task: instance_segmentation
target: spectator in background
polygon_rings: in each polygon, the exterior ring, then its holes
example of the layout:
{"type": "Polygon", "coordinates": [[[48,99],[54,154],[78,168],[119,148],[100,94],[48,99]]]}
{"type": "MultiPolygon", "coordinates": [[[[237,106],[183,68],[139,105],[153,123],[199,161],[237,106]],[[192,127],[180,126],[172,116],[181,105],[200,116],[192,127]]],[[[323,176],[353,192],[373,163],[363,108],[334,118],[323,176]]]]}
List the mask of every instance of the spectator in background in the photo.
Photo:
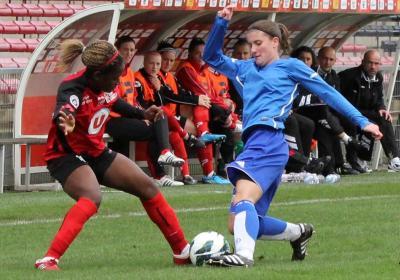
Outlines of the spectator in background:
{"type": "MultiPolygon", "coordinates": [[[[228,119],[227,107],[223,101],[217,98],[213,90],[207,69],[208,67],[202,59],[205,43],[201,38],[193,38],[188,49],[188,59],[181,64],[177,69],[176,76],[180,84],[187,90],[197,95],[205,95],[210,97],[212,105],[216,110],[208,109],[204,107],[198,106],[193,107],[193,118],[197,131],[197,136],[204,140],[206,143],[210,139],[217,141],[222,141],[227,137],[224,135],[210,134],[209,123],[211,120],[225,123],[228,119]],[[217,116],[211,116],[210,111],[225,113],[217,116]]],[[[229,181],[224,178],[219,176],[214,172],[213,159],[213,148],[211,144],[208,144],[204,149],[198,149],[198,157],[202,166],[204,176],[201,180],[205,183],[214,184],[229,184],[229,181]]]]}
{"type": "MultiPolygon", "coordinates": [[[[113,137],[113,142],[108,146],[112,149],[129,157],[129,141],[148,141],[147,162],[152,175],[156,178],[161,186],[179,186],[184,184],[174,180],[166,174],[162,165],[168,164],[176,166],[180,166],[184,164],[184,160],[174,155],[169,149],[170,145],[168,136],[169,132],[168,123],[166,117],[151,121],[124,117],[112,111],[111,115],[112,117],[107,124],[105,131],[113,137]]],[[[122,36],[116,41],[115,45],[124,61],[125,65],[124,71],[120,77],[119,89],[120,97],[133,106],[140,109],[144,109],[137,101],[137,92],[135,88],[135,77],[130,65],[136,52],[136,48],[134,40],[128,36],[122,36]]]]}
{"type": "MultiPolygon", "coordinates": [[[[337,113],[331,108],[327,108],[329,111],[326,116],[328,119],[326,124],[333,123],[333,128],[336,128],[336,130],[332,132],[337,134],[338,138],[332,138],[332,148],[336,171],[338,173],[344,175],[355,175],[360,172],[352,168],[349,164],[344,162],[344,159],[339,139],[348,144],[353,145],[353,148],[360,150],[360,144],[352,139],[345,133],[343,128],[340,124],[339,118],[337,113]]],[[[315,71],[324,79],[324,81],[340,92],[340,81],[339,77],[336,72],[333,68],[336,62],[336,52],[334,48],[330,47],[324,47],[319,50],[317,57],[318,66],[315,71]]]]}
{"type": "Polygon", "coordinates": [[[161,106],[165,114],[168,121],[170,142],[175,152],[178,151],[180,157],[182,157],[184,161],[183,166],[186,166],[181,171],[184,183],[189,184],[196,184],[195,180],[190,176],[187,155],[184,145],[183,140],[194,143],[194,146],[204,147],[205,143],[201,141],[183,129],[170,108],[164,105],[178,103],[189,104],[193,106],[196,106],[200,104],[204,105],[206,108],[210,106],[209,100],[185,92],[185,94],[177,94],[168,86],[161,81],[160,72],[162,61],[161,54],[155,51],[145,53],[143,65],[144,67],[134,73],[136,82],[135,85],[135,89],[137,92],[137,101],[143,108],[147,108],[152,105],[161,106]]]}
{"type": "MultiPolygon", "coordinates": [[[[394,131],[391,123],[392,117],[390,113],[386,108],[383,97],[383,77],[380,72],[381,58],[379,53],[375,48],[367,51],[364,55],[362,62],[360,66],[348,69],[339,73],[341,88],[341,92],[357,109],[371,121],[377,124],[383,135],[381,142],[384,151],[389,160],[388,171],[400,171],[400,167],[399,150],[396,144],[394,131]]],[[[357,156],[364,157],[348,146],[347,151],[347,159],[354,169],[362,168],[357,161],[357,156]]],[[[346,129],[347,133],[354,137],[356,136],[358,131],[356,127],[352,125],[344,119],[342,122],[346,129]]],[[[362,159],[367,160],[371,159],[374,141],[369,137],[363,134],[363,139],[366,139],[370,145],[369,154],[362,159]]]]}
{"type": "MultiPolygon", "coordinates": [[[[314,136],[318,141],[318,153],[322,156],[329,157],[330,161],[326,166],[324,171],[324,175],[335,174],[335,167],[343,165],[343,160],[337,164],[335,161],[335,156],[334,151],[338,149],[333,147],[340,144],[336,141],[336,137],[340,138],[346,145],[360,146],[357,142],[346,134],[338,119],[331,112],[328,106],[323,102],[320,99],[316,94],[319,93],[310,92],[301,87],[300,88],[299,96],[294,100],[294,105],[297,109],[295,110],[300,114],[306,116],[314,121],[316,125],[316,128],[314,136]]],[[[291,56],[300,59],[311,68],[316,69],[316,65],[317,61],[314,53],[312,49],[303,45],[292,52],[291,56]]]]}

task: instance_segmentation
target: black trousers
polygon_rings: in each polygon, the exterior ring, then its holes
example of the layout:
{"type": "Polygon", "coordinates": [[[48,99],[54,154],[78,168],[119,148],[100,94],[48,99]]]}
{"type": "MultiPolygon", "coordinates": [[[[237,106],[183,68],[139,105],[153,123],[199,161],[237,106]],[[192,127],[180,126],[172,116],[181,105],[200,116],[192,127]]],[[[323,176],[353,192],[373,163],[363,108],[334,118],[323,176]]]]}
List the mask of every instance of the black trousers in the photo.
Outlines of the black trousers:
{"type": "Polygon", "coordinates": [[[310,153],[312,138],[314,133],[315,127],[314,121],[306,117],[296,113],[292,113],[285,121],[285,137],[291,151],[291,155],[286,166],[286,172],[300,172],[307,163],[310,153]]]}
{"type": "MultiPolygon", "coordinates": [[[[384,151],[386,156],[391,159],[391,158],[399,156],[399,149],[396,143],[394,130],[392,124],[388,121],[381,117],[377,111],[361,111],[362,114],[378,126],[383,135],[382,139],[380,140],[384,151]]],[[[364,143],[368,141],[370,142],[370,149],[366,155],[358,155],[355,151],[350,148],[347,148],[347,160],[351,163],[355,161],[357,156],[365,160],[371,160],[373,150],[374,142],[372,136],[367,134],[362,133],[360,129],[349,121],[345,119],[341,120],[343,125],[344,125],[346,133],[353,137],[358,137],[360,141],[364,143]]]]}
{"type": "Polygon", "coordinates": [[[158,164],[157,160],[162,150],[169,148],[169,134],[168,123],[166,117],[148,125],[142,120],[121,117],[116,118],[112,118],[107,122],[106,131],[114,140],[108,145],[112,150],[116,151],[129,157],[129,141],[148,141],[148,149],[149,155],[156,168],[157,175],[161,176],[165,175],[163,167],[158,164]]]}
{"type": "Polygon", "coordinates": [[[225,141],[221,143],[220,148],[221,157],[225,164],[229,163],[233,161],[234,149],[234,135],[232,129],[224,127],[223,126],[226,120],[230,116],[230,112],[216,105],[212,105],[209,112],[210,114],[209,128],[211,133],[222,134],[226,136],[225,141]]]}

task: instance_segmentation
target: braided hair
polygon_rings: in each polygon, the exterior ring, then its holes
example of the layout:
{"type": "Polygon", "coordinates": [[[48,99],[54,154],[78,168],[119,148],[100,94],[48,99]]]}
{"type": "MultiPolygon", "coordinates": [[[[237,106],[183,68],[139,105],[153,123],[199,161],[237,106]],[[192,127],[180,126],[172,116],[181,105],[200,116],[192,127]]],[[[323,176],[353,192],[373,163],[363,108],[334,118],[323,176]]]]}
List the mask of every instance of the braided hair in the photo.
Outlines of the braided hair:
{"type": "Polygon", "coordinates": [[[117,50],[112,44],[107,41],[103,40],[97,40],[93,42],[86,46],[79,40],[73,39],[68,40],[60,44],[61,55],[61,59],[58,65],[62,70],[66,70],[79,55],[81,55],[82,62],[87,68],[87,72],[91,73],[95,71],[100,71],[104,73],[113,71],[116,67],[120,67],[121,64],[123,64],[123,59],[119,54],[117,50]]]}

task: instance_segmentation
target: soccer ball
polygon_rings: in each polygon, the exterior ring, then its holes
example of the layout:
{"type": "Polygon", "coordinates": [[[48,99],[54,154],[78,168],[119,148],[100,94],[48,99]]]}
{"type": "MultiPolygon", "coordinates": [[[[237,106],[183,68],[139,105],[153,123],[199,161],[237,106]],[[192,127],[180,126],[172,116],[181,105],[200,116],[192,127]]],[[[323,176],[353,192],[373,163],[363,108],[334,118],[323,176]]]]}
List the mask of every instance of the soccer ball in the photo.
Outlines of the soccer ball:
{"type": "Polygon", "coordinates": [[[193,265],[201,266],[209,259],[212,257],[218,256],[225,253],[230,253],[230,246],[228,242],[223,235],[213,231],[209,231],[207,232],[203,232],[194,237],[190,244],[190,258],[193,265]]]}

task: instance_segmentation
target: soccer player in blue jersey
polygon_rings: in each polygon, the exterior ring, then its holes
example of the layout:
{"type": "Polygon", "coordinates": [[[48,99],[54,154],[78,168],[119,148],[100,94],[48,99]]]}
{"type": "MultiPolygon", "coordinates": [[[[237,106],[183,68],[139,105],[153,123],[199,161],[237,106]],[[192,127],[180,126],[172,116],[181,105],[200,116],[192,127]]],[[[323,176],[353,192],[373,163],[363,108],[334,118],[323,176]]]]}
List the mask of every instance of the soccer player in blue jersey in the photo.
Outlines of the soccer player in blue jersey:
{"type": "Polygon", "coordinates": [[[289,50],[288,33],[284,25],[265,20],[258,21],[250,25],[246,34],[247,40],[251,45],[252,59],[246,60],[235,60],[224,55],[222,50],[225,32],[233,13],[233,6],[228,6],[219,12],[208,38],[203,58],[210,66],[242,85],[243,111],[243,131],[244,151],[227,168],[228,177],[234,188],[229,221],[229,230],[234,233],[235,253],[215,257],[209,260],[209,265],[249,267],[255,263],[253,257],[256,239],[277,240],[289,240],[293,249],[292,260],[304,260],[306,253],[306,246],[313,233],[313,226],[309,224],[294,224],[268,216],[267,212],[280,182],[281,175],[288,159],[288,148],[283,135],[284,122],[290,111],[292,102],[298,93],[298,84],[315,93],[330,106],[379,140],[382,136],[378,127],[370,122],[363,116],[335,90],[324,82],[319,75],[301,61],[293,58],[280,59],[279,54],[289,50]]]}

